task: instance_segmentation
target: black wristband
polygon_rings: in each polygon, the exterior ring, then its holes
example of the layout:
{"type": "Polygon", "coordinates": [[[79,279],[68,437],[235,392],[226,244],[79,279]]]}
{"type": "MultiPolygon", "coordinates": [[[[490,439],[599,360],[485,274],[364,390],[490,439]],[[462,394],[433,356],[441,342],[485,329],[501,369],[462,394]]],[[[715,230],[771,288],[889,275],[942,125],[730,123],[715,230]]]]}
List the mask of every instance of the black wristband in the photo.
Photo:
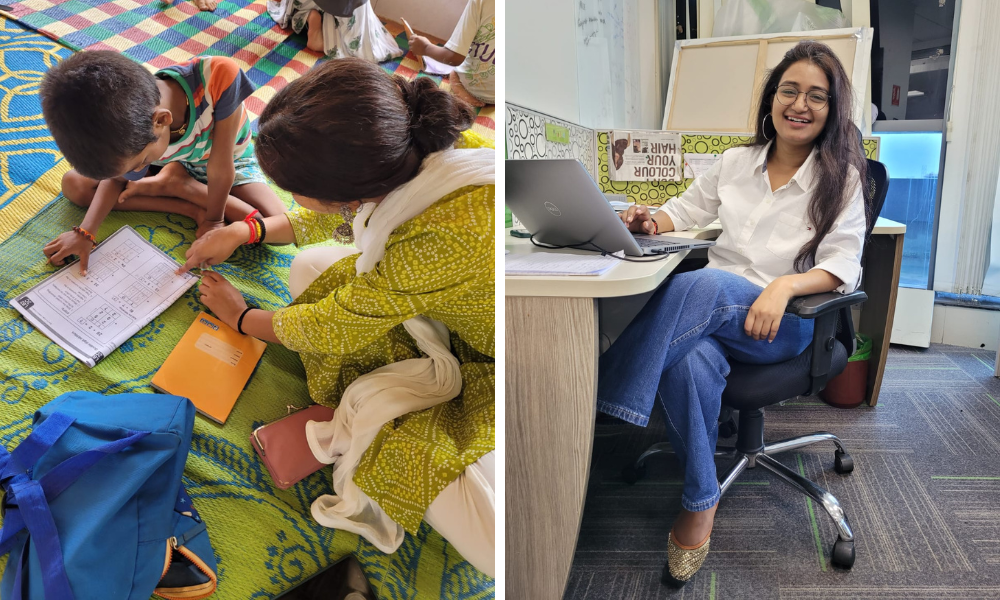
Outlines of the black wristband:
{"type": "Polygon", "coordinates": [[[238,320],[237,329],[240,334],[247,335],[246,333],[242,331],[242,323],[247,313],[251,310],[257,308],[249,305],[241,314],[238,320]]]}

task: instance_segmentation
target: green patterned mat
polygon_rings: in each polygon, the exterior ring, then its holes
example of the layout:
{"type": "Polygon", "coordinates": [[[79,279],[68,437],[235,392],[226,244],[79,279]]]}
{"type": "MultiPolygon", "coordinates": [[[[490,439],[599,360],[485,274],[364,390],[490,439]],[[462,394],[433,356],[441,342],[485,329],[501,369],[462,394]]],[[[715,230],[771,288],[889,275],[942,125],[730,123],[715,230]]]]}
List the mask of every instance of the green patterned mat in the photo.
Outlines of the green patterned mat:
{"type": "MultiPolygon", "coordinates": [[[[285,415],[287,405],[308,403],[303,367],[295,353],[270,344],[259,369],[223,428],[199,416],[185,474],[185,485],[207,523],[219,564],[218,600],[271,599],[275,594],[347,554],[357,555],[379,599],[457,598],[481,599],[494,598],[494,581],[471,566],[425,522],[416,536],[407,535],[401,549],[387,556],[356,535],[318,526],[308,513],[312,499],[331,491],[329,467],[287,491],[277,490],[248,443],[252,428],[285,415]]],[[[31,327],[6,303],[52,272],[41,251],[44,244],[82,219],[85,212],[61,198],[47,206],[0,246],[0,271],[3,275],[0,328],[0,440],[11,450],[28,432],[34,410],[67,391],[86,390],[103,393],[152,392],[149,381],[202,307],[192,290],[95,368],[86,367],[31,327]]],[[[258,306],[275,309],[288,303],[287,278],[295,247],[242,249],[216,270],[231,280],[258,306]]],[[[169,254],[181,260],[194,235],[195,223],[186,218],[156,213],[111,213],[98,234],[103,239],[127,223],[169,254]]]]}

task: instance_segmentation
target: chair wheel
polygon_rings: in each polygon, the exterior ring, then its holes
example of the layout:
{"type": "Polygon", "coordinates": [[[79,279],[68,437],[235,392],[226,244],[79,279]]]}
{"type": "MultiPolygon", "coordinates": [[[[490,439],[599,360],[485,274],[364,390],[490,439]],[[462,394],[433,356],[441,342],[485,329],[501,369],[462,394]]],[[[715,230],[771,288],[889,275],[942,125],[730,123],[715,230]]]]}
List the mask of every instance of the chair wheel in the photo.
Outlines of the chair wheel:
{"type": "Polygon", "coordinates": [[[731,418],[726,421],[720,424],[719,429],[719,436],[723,438],[727,438],[731,437],[737,433],[738,429],[735,419],[731,418]]]}
{"type": "Polygon", "coordinates": [[[646,466],[644,463],[637,467],[635,463],[630,463],[624,467],[621,475],[624,482],[630,485],[633,485],[646,476],[646,466]]]}
{"type": "Polygon", "coordinates": [[[835,471],[839,474],[844,474],[851,473],[854,469],[854,465],[852,457],[848,453],[837,450],[835,453],[835,471]]]}
{"type": "Polygon", "coordinates": [[[847,541],[838,539],[834,545],[831,554],[831,562],[834,566],[846,569],[851,569],[855,561],[855,549],[853,540],[847,541]]]}

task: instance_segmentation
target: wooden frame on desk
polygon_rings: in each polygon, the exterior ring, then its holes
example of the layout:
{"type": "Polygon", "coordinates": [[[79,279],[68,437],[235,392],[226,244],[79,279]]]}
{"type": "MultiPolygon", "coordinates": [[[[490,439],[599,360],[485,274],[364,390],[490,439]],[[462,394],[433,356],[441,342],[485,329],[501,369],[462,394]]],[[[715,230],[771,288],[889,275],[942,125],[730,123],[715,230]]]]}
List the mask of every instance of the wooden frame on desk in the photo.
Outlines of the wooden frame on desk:
{"type": "MultiPolygon", "coordinates": [[[[637,295],[655,290],[688,254],[687,250],[659,263],[626,263],[599,277],[557,278],[506,277],[505,319],[506,513],[506,589],[509,597],[543,600],[562,600],[572,563],[587,491],[596,411],[597,362],[600,344],[598,328],[598,298],[637,295]]],[[[906,227],[880,218],[868,247],[865,262],[864,288],[870,299],[862,307],[859,329],[874,339],[867,400],[873,406],[877,401],[889,344],[906,227]]],[[[508,237],[507,247],[513,252],[540,252],[526,241],[508,237]]],[[[670,235],[706,238],[717,236],[710,229],[693,232],[677,232],[670,235]]]]}

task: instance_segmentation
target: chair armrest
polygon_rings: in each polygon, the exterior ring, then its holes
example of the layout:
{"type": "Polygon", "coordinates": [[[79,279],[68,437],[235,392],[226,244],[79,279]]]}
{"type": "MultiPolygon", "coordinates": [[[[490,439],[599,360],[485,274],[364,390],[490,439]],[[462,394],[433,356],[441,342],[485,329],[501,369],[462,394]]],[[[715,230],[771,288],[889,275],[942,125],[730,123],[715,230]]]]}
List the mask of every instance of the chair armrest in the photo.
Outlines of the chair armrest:
{"type": "Polygon", "coordinates": [[[867,295],[861,291],[856,291],[849,294],[843,294],[832,292],[816,294],[794,298],[787,307],[786,312],[808,319],[812,319],[824,314],[836,311],[843,307],[847,307],[867,301],[867,295]]]}
{"type": "Polygon", "coordinates": [[[848,294],[840,294],[835,292],[816,294],[795,298],[789,305],[785,312],[797,315],[804,319],[814,319],[814,333],[812,347],[811,382],[809,391],[806,395],[814,395],[824,388],[830,377],[835,339],[843,344],[849,356],[855,351],[855,335],[850,306],[867,301],[867,295],[859,290],[848,294]],[[842,324],[838,333],[838,321],[842,324]]]}

